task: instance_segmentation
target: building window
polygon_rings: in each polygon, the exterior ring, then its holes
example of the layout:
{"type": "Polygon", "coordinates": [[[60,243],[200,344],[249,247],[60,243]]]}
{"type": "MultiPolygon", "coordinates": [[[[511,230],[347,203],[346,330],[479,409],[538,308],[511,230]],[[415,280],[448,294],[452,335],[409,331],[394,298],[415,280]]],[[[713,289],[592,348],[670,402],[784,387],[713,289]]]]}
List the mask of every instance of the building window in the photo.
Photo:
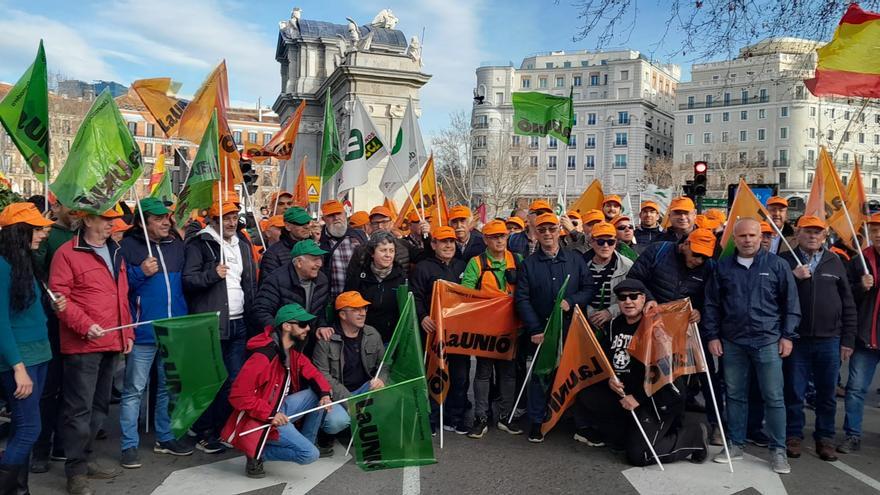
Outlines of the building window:
{"type": "Polygon", "coordinates": [[[521,80],[521,87],[524,88],[530,88],[531,86],[531,79],[527,77],[523,77],[521,80]]]}
{"type": "Polygon", "coordinates": [[[780,165],[784,165],[783,166],[788,164],[788,150],[782,149],[780,149],[778,153],[780,165]]]}
{"type": "Polygon", "coordinates": [[[136,136],[137,134],[137,127],[138,127],[136,122],[129,122],[128,121],[127,126],[132,135],[136,136]]]}
{"type": "Polygon", "coordinates": [[[615,146],[627,146],[627,133],[623,132],[625,133],[615,133],[615,146]]]}
{"type": "Polygon", "coordinates": [[[559,88],[564,87],[564,77],[556,77],[556,87],[559,88]]]}
{"type": "Polygon", "coordinates": [[[595,149],[596,147],[596,136],[593,134],[588,134],[586,137],[586,142],[585,147],[588,149],[595,149]]]}
{"type": "Polygon", "coordinates": [[[146,136],[149,137],[155,137],[155,125],[151,123],[147,123],[146,126],[146,136]]]}
{"type": "Polygon", "coordinates": [[[688,115],[687,114],[686,119],[687,124],[693,124],[694,122],[694,115],[688,115]]]}
{"type": "Polygon", "coordinates": [[[264,146],[268,144],[272,137],[272,135],[268,133],[263,133],[263,143],[262,143],[264,146]]]}
{"type": "Polygon", "coordinates": [[[627,155],[623,154],[614,154],[614,163],[613,168],[618,169],[623,169],[627,168],[627,155]]]}
{"type": "Polygon", "coordinates": [[[573,127],[576,127],[577,125],[578,120],[578,116],[577,112],[573,112],[572,115],[573,119],[572,124],[573,127]]]}
{"type": "Polygon", "coordinates": [[[596,113],[588,113],[587,122],[588,125],[596,125],[597,118],[596,117],[596,113]]]}
{"type": "Polygon", "coordinates": [[[864,144],[865,142],[865,134],[861,132],[858,135],[858,141],[860,144],[864,144]]]}
{"type": "Polygon", "coordinates": [[[844,134],[844,142],[850,142],[850,133],[849,131],[845,131],[844,134]]]}
{"type": "Polygon", "coordinates": [[[621,124],[629,124],[629,115],[627,111],[620,111],[622,112],[618,112],[618,123],[621,124]]]}
{"type": "Polygon", "coordinates": [[[693,134],[686,134],[686,144],[689,145],[693,145],[693,134]]]}
{"type": "Polygon", "coordinates": [[[723,112],[722,115],[722,121],[724,122],[728,122],[730,119],[730,113],[728,112],[723,112]]]}
{"type": "Polygon", "coordinates": [[[536,156],[530,156],[530,167],[535,168],[539,167],[538,166],[538,157],[536,156]]]}
{"type": "Polygon", "coordinates": [[[808,172],[807,175],[807,186],[811,186],[813,182],[814,177],[814,173],[812,172],[808,172]]]}
{"type": "Polygon", "coordinates": [[[757,140],[760,141],[764,141],[766,136],[766,130],[762,128],[761,128],[757,130],[757,140]]]}
{"type": "Polygon", "coordinates": [[[539,145],[539,137],[537,136],[531,136],[530,139],[529,144],[529,148],[532,149],[537,149],[539,145]]]}
{"type": "Polygon", "coordinates": [[[729,140],[729,132],[725,131],[724,130],[721,134],[721,142],[723,143],[727,143],[729,140]]]}
{"type": "MultiPolygon", "coordinates": [[[[812,117],[816,117],[816,107],[810,107],[810,116],[812,117]]],[[[880,117],[879,115],[878,117],[880,117]]],[[[878,123],[880,123],[879,121],[878,123]]]]}
{"type": "Polygon", "coordinates": [[[764,109],[759,109],[758,112],[758,119],[765,119],[766,117],[766,110],[764,109]]]}
{"type": "Polygon", "coordinates": [[[629,71],[627,70],[622,70],[624,71],[620,71],[620,80],[625,81],[629,80],[629,71]]]}
{"type": "Polygon", "coordinates": [[[556,149],[558,145],[558,140],[554,137],[549,135],[548,140],[548,148],[551,149],[556,149]]]}
{"type": "Polygon", "coordinates": [[[739,157],[739,163],[742,164],[746,163],[748,159],[748,155],[747,152],[743,151],[744,152],[739,152],[738,159],[739,157]]]}
{"type": "Polygon", "coordinates": [[[787,106],[782,106],[784,107],[780,107],[780,116],[781,118],[785,118],[789,116],[789,107],[787,106]]]}
{"type": "Polygon", "coordinates": [[[515,135],[511,136],[511,146],[514,147],[518,148],[520,146],[521,138],[519,135],[515,135]]]}
{"type": "Polygon", "coordinates": [[[520,165],[520,157],[518,156],[511,156],[511,168],[516,169],[518,169],[520,165]]]}
{"type": "Polygon", "coordinates": [[[565,68],[569,68],[571,67],[571,63],[570,61],[566,61],[563,63],[563,67],[565,68]]]}
{"type": "Polygon", "coordinates": [[[786,189],[787,187],[787,173],[785,172],[780,172],[778,175],[779,179],[778,180],[778,184],[781,189],[786,189]]]}
{"type": "Polygon", "coordinates": [[[582,77],[580,76],[574,76],[573,79],[573,85],[576,86],[581,86],[582,84],[582,77]]]}
{"type": "Polygon", "coordinates": [[[242,136],[241,131],[233,131],[233,137],[235,144],[240,145],[241,143],[241,138],[242,136]]]}
{"type": "Polygon", "coordinates": [[[748,120],[748,111],[740,111],[740,120],[743,121],[748,120]]]}
{"type": "Polygon", "coordinates": [[[849,162],[849,153],[844,153],[842,154],[843,160],[842,158],[843,163],[848,164],[849,162]]]}
{"type": "Polygon", "coordinates": [[[548,88],[547,87],[547,79],[543,77],[539,78],[539,88],[544,89],[548,88]]]}
{"type": "Polygon", "coordinates": [[[707,132],[703,134],[703,143],[706,144],[711,144],[712,139],[711,135],[712,134],[707,132]]]}
{"type": "Polygon", "coordinates": [[[813,162],[815,159],[815,150],[809,149],[807,155],[808,157],[808,161],[813,162]]]}
{"type": "Polygon", "coordinates": [[[749,94],[748,90],[744,89],[742,90],[741,91],[741,103],[744,104],[748,104],[749,94]]]}
{"type": "Polygon", "coordinates": [[[731,95],[729,92],[725,92],[723,98],[724,106],[728,106],[730,105],[731,95]]]}
{"type": "Polygon", "coordinates": [[[833,141],[834,139],[834,130],[828,130],[827,133],[827,137],[828,141],[833,141]]]}
{"type": "Polygon", "coordinates": [[[711,114],[708,113],[704,115],[704,123],[711,123],[711,114]]]}
{"type": "Polygon", "coordinates": [[[568,147],[573,148],[577,147],[577,137],[575,134],[571,134],[568,141],[568,147]]]}
{"type": "Polygon", "coordinates": [[[746,142],[747,140],[747,131],[745,130],[741,130],[740,133],[740,142],[746,142]]]}
{"type": "Polygon", "coordinates": [[[591,155],[586,155],[585,158],[585,169],[590,170],[596,169],[595,168],[595,156],[591,155]]]}
{"type": "Polygon", "coordinates": [[[255,132],[249,132],[248,135],[248,142],[251,143],[256,143],[257,141],[257,133],[255,132]]]}
{"type": "Polygon", "coordinates": [[[599,84],[599,75],[597,74],[595,75],[591,75],[590,78],[590,85],[593,86],[598,86],[599,84]]]}
{"type": "MultiPolygon", "coordinates": [[[[814,128],[810,128],[809,131],[809,136],[812,140],[813,139],[816,137],[816,129],[814,128]]],[[[878,142],[874,144],[880,144],[880,142],[878,142]]]]}
{"type": "Polygon", "coordinates": [[[487,136],[483,135],[479,135],[474,137],[474,148],[478,148],[478,149],[487,147],[487,136]]]}
{"type": "Polygon", "coordinates": [[[847,109],[844,113],[844,120],[849,121],[851,116],[851,112],[848,110],[847,109]]]}
{"type": "Polygon", "coordinates": [[[768,89],[760,89],[759,92],[759,102],[761,103],[765,103],[769,101],[768,89]]]}
{"type": "Polygon", "coordinates": [[[153,157],[154,155],[154,147],[153,143],[145,143],[144,146],[144,156],[149,157],[153,157]]]}
{"type": "Polygon", "coordinates": [[[576,170],[576,157],[572,155],[567,157],[567,170],[576,170]]]}
{"type": "Polygon", "coordinates": [[[548,159],[548,163],[547,168],[550,170],[556,170],[557,168],[557,157],[555,156],[549,156],[548,159]]]}
{"type": "Polygon", "coordinates": [[[474,157],[475,170],[476,169],[485,169],[485,162],[483,157],[474,157]]]}
{"type": "Polygon", "coordinates": [[[874,134],[874,145],[880,145],[880,134],[874,134]]]}
{"type": "Polygon", "coordinates": [[[690,109],[694,108],[695,102],[695,97],[693,96],[689,96],[687,102],[687,108],[690,109]]]}

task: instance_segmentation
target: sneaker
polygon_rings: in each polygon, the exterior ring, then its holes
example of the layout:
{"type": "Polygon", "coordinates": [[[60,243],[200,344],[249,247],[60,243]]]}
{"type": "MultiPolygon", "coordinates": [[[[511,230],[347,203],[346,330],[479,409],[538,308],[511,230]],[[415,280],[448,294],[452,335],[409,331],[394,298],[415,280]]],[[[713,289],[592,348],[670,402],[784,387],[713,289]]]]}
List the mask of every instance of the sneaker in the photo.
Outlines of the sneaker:
{"type": "MultiPolygon", "coordinates": [[[[702,449],[692,453],[689,458],[690,462],[695,463],[704,463],[708,456],[709,450],[708,429],[706,425],[701,423],[699,426],[701,430],[701,435],[702,449]]],[[[725,459],[726,462],[726,456],[725,459]]]]}
{"type": "Polygon", "coordinates": [[[438,433],[438,426],[435,424],[431,424],[431,433],[432,437],[436,437],[438,433]]]}
{"type": "Polygon", "coordinates": [[[67,493],[70,495],[92,495],[95,493],[91,488],[87,477],[82,475],[78,475],[67,478],[67,493]]]}
{"type": "Polygon", "coordinates": [[[106,468],[95,462],[89,462],[87,465],[87,476],[91,479],[112,479],[118,476],[121,472],[120,470],[113,468],[106,468]]]}
{"type": "Polygon", "coordinates": [[[453,432],[455,431],[455,427],[453,425],[445,424],[443,426],[443,430],[449,432],[453,432]]]}
{"type": "Polygon", "coordinates": [[[771,467],[774,472],[780,474],[788,474],[792,471],[786,455],[785,450],[777,449],[772,452],[771,456],[771,467]]]}
{"type": "Polygon", "coordinates": [[[541,430],[542,423],[532,423],[528,437],[528,441],[532,443],[542,443],[544,440],[544,436],[541,430]]]}
{"type": "Polygon", "coordinates": [[[498,429],[506,432],[512,435],[520,435],[524,433],[522,429],[518,428],[516,425],[509,421],[507,417],[501,417],[496,425],[498,429]]]}
{"type": "Polygon", "coordinates": [[[120,464],[123,468],[130,469],[136,469],[142,467],[142,465],[139,459],[137,448],[131,447],[133,448],[124,449],[121,454],[120,460],[120,464]]]}
{"type": "Polygon", "coordinates": [[[471,428],[467,424],[466,420],[463,420],[456,424],[454,428],[454,432],[459,435],[466,435],[470,432],[471,428]]]}
{"type": "Polygon", "coordinates": [[[196,448],[201,451],[207,454],[214,454],[221,453],[225,452],[226,448],[216,439],[208,440],[203,439],[196,444],[196,448]]]}
{"type": "Polygon", "coordinates": [[[319,458],[323,458],[332,457],[334,454],[334,449],[332,445],[328,446],[317,446],[319,453],[319,458]]]}
{"type": "MultiPolygon", "coordinates": [[[[743,458],[743,447],[731,444],[728,448],[730,455],[731,461],[742,460],[743,458]]],[[[727,463],[727,454],[723,448],[722,451],[713,457],[713,462],[720,463],[727,463]]]]}
{"type": "Polygon", "coordinates": [[[576,441],[587,444],[588,446],[597,448],[606,446],[604,442],[596,437],[595,432],[588,428],[579,428],[575,434],[573,435],[573,439],[576,441]]]}
{"type": "Polygon", "coordinates": [[[45,473],[49,471],[49,457],[38,457],[34,456],[31,461],[30,470],[31,473],[38,474],[45,473]]]}
{"type": "Polygon", "coordinates": [[[153,452],[159,454],[167,454],[175,456],[188,456],[193,453],[194,449],[184,442],[173,439],[162,442],[156,442],[153,448],[153,452]]]}
{"type": "Polygon", "coordinates": [[[470,438],[479,439],[483,437],[488,431],[488,420],[485,416],[480,418],[476,418],[470,430],[466,435],[470,438]]]}
{"type": "Polygon", "coordinates": [[[724,442],[722,437],[720,428],[716,425],[715,425],[710,436],[709,442],[711,446],[723,446],[724,442]]]}
{"type": "Polygon", "coordinates": [[[63,447],[57,446],[52,449],[50,457],[51,461],[66,461],[67,459],[65,452],[63,447]]]}
{"type": "Polygon", "coordinates": [[[785,442],[786,448],[786,453],[788,457],[793,458],[797,458],[801,457],[802,453],[802,439],[798,437],[788,437],[785,442]]]}
{"type": "Polygon", "coordinates": [[[847,436],[844,442],[838,446],[836,450],[838,453],[847,454],[860,450],[860,437],[852,436],[847,436]]]}
{"type": "Polygon", "coordinates": [[[747,435],[746,441],[747,442],[758,447],[765,448],[769,446],[770,441],[769,437],[762,431],[760,430],[747,435]]]}
{"type": "Polygon", "coordinates": [[[249,457],[247,457],[246,466],[246,476],[250,478],[259,479],[265,477],[264,465],[262,460],[249,457]]]}

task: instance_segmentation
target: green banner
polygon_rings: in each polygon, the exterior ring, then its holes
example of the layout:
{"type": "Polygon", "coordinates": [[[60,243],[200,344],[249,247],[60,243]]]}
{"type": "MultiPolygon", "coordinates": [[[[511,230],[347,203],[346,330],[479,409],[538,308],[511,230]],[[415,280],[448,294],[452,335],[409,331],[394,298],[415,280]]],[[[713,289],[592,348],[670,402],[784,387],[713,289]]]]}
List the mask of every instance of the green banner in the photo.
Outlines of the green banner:
{"type": "Polygon", "coordinates": [[[342,166],[343,162],[340,148],[339,135],[332,106],[329,88],[328,87],[325,96],[324,122],[320,166],[321,183],[325,183],[337,173],[342,166]]]}
{"type": "Polygon", "coordinates": [[[79,128],[65,164],[50,188],[62,204],[71,208],[97,214],[103,213],[114,206],[120,199],[136,182],[143,172],[143,164],[140,150],[128,128],[110,92],[106,89],[95,101],[79,128]]]}
{"type": "Polygon", "coordinates": [[[617,249],[618,253],[624,256],[632,261],[636,261],[639,255],[634,249],[625,243],[621,242],[616,243],[618,247],[617,249]]]}
{"type": "Polygon", "coordinates": [[[353,450],[357,465],[364,471],[371,471],[404,467],[427,465],[436,463],[429,420],[430,409],[425,378],[422,376],[353,397],[348,403],[353,439],[353,450]]]}
{"type": "Polygon", "coordinates": [[[412,293],[407,292],[404,306],[394,332],[386,350],[383,361],[389,372],[388,384],[398,383],[425,375],[425,371],[423,361],[424,357],[413,297],[412,293]]]}
{"type": "Polygon", "coordinates": [[[552,312],[545,327],[543,335],[543,342],[538,353],[534,358],[535,362],[533,369],[533,373],[537,375],[544,376],[548,375],[554,372],[558,366],[561,351],[563,322],[563,312],[561,306],[569,280],[568,274],[563,284],[557,294],[552,312]]]}
{"type": "Polygon", "coordinates": [[[45,181],[45,176],[49,163],[49,137],[48,92],[46,58],[42,40],[41,39],[36,59],[0,103],[0,120],[7,134],[19,150],[34,173],[41,182],[45,181]]]}
{"type": "Polygon", "coordinates": [[[195,209],[207,209],[212,206],[214,199],[213,194],[220,178],[219,155],[219,137],[217,112],[215,108],[212,117],[204,133],[196,156],[192,163],[189,175],[179,197],[179,201],[175,212],[178,224],[183,225],[183,220],[195,209]]]}
{"type": "Polygon", "coordinates": [[[227,378],[227,372],[224,366],[219,338],[219,313],[202,313],[168,319],[154,320],[152,325],[155,332],[166,375],[166,386],[170,395],[169,408],[172,432],[179,440],[209,406],[227,378]]]}
{"type": "Polygon", "coordinates": [[[538,92],[513,92],[512,99],[514,110],[514,120],[515,134],[531,136],[543,136],[550,135],[567,143],[569,139],[574,122],[572,97],[556,96],[538,92]]]}

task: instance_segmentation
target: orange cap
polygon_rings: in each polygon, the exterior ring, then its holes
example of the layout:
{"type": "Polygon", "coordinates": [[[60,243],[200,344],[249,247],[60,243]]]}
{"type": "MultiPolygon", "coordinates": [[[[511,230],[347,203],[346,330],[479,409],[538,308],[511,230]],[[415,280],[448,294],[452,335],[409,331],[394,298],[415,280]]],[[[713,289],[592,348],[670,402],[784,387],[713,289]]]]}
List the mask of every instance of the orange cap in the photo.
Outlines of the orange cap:
{"type": "Polygon", "coordinates": [[[111,233],[125,232],[132,228],[132,225],[126,224],[121,218],[117,218],[112,221],[111,226],[111,233]]]}
{"type": "Polygon", "coordinates": [[[544,210],[551,212],[553,211],[548,201],[539,199],[532,202],[529,208],[529,212],[536,212],[544,210]]]}
{"type": "Polygon", "coordinates": [[[575,210],[568,210],[570,211],[566,212],[566,216],[571,219],[583,220],[580,214],[580,213],[575,210]]]}
{"type": "MultiPolygon", "coordinates": [[[[237,205],[231,201],[224,201],[222,204],[222,209],[223,215],[234,212],[234,213],[238,213],[240,211],[237,205]]],[[[220,215],[221,207],[219,203],[214,203],[211,207],[208,213],[208,217],[218,217],[222,215],[220,215]]]]}
{"type": "Polygon", "coordinates": [[[698,228],[691,232],[688,238],[691,250],[695,253],[709,257],[713,256],[716,243],[716,238],[712,231],[704,228],[698,228]]]}
{"type": "Polygon", "coordinates": [[[650,201],[642,201],[640,207],[640,212],[645,209],[649,208],[653,209],[659,213],[661,211],[659,206],[656,202],[650,201]]]}
{"type": "Polygon", "coordinates": [[[868,218],[867,223],[870,224],[880,224],[880,213],[874,213],[868,218]]]}
{"type": "Polygon", "coordinates": [[[452,207],[449,211],[448,216],[448,220],[451,221],[457,219],[466,219],[471,217],[471,210],[467,206],[461,205],[452,207]]]}
{"type": "Polygon", "coordinates": [[[600,221],[604,221],[605,217],[603,212],[599,210],[594,209],[586,212],[582,217],[582,222],[586,225],[591,224],[589,223],[600,221]]]}
{"type": "Polygon", "coordinates": [[[349,226],[355,228],[360,228],[365,226],[369,221],[370,215],[365,211],[361,210],[353,213],[349,220],[349,226]]]}
{"type": "Polygon", "coordinates": [[[271,227],[285,228],[285,223],[283,215],[275,215],[266,220],[266,226],[263,230],[269,229],[267,228],[271,227]]]}
{"type": "Polygon", "coordinates": [[[705,228],[711,230],[713,230],[721,225],[715,220],[710,218],[706,215],[696,215],[695,223],[698,228],[705,228]]]}
{"type": "Polygon", "coordinates": [[[723,224],[727,219],[727,216],[723,210],[713,208],[706,211],[705,214],[706,217],[717,222],[719,226],[723,224]]]}
{"type": "Polygon", "coordinates": [[[264,219],[260,220],[259,225],[260,230],[264,232],[268,229],[269,225],[269,219],[264,219]]]}
{"type": "Polygon", "coordinates": [[[669,211],[685,211],[690,212],[695,210],[695,206],[693,201],[689,197],[682,196],[673,199],[670,204],[669,211]]]}
{"type": "Polygon", "coordinates": [[[603,202],[603,205],[610,202],[615,202],[619,205],[622,205],[622,201],[619,195],[615,194],[609,194],[611,195],[606,195],[603,202]]]}
{"type": "Polygon", "coordinates": [[[359,308],[365,307],[371,304],[370,302],[364,299],[358,291],[347,291],[338,295],[335,302],[335,309],[339,310],[346,307],[359,308]]]}
{"type": "Polygon", "coordinates": [[[815,228],[826,229],[827,227],[825,221],[816,216],[810,215],[804,215],[798,220],[797,225],[798,228],[815,228]]]}
{"type": "Polygon", "coordinates": [[[34,204],[29,202],[16,202],[8,205],[0,213],[0,227],[5,227],[19,223],[24,223],[38,227],[44,227],[52,225],[52,221],[42,216],[34,204]]]}
{"type": "Polygon", "coordinates": [[[535,225],[548,224],[559,225],[559,219],[555,214],[551,213],[545,213],[538,216],[535,221],[535,225]]]}
{"type": "Polygon", "coordinates": [[[384,216],[390,219],[393,215],[390,209],[385,206],[381,205],[373,208],[369,214],[369,218],[375,215],[379,215],[384,216]]]}
{"type": "Polygon", "coordinates": [[[509,233],[505,222],[500,220],[492,220],[484,225],[482,232],[486,236],[490,235],[505,234],[509,233]]]}
{"type": "Polygon", "coordinates": [[[431,233],[432,239],[437,240],[454,239],[456,238],[454,228],[447,226],[441,226],[433,229],[431,233]]]}
{"type": "Polygon", "coordinates": [[[321,209],[322,215],[332,215],[344,212],[344,208],[341,202],[337,200],[329,200],[321,205],[321,209]]]}
{"type": "Polygon", "coordinates": [[[521,229],[525,229],[525,222],[520,217],[516,216],[511,216],[513,217],[509,217],[506,221],[506,224],[511,224],[511,223],[515,224],[521,229]]]}
{"type": "Polygon", "coordinates": [[[771,196],[767,201],[766,205],[769,207],[770,205],[779,206],[784,208],[788,208],[788,202],[784,198],[777,196],[771,196]]]}
{"type": "Polygon", "coordinates": [[[775,232],[771,225],[767,222],[766,221],[762,221],[760,222],[761,228],[761,233],[764,234],[774,234],[775,232]]]}
{"type": "MultiPolygon", "coordinates": [[[[416,223],[421,221],[420,215],[421,211],[415,209],[410,212],[407,218],[410,223],[416,223]]],[[[424,215],[426,220],[432,218],[431,210],[425,210],[424,215]]]]}
{"type": "Polygon", "coordinates": [[[592,238],[603,237],[601,236],[616,237],[617,234],[615,226],[610,223],[603,221],[593,225],[591,233],[592,238]]]}
{"type": "Polygon", "coordinates": [[[632,222],[631,218],[625,215],[620,215],[611,220],[611,224],[615,226],[616,227],[619,222],[624,221],[632,222]]]}

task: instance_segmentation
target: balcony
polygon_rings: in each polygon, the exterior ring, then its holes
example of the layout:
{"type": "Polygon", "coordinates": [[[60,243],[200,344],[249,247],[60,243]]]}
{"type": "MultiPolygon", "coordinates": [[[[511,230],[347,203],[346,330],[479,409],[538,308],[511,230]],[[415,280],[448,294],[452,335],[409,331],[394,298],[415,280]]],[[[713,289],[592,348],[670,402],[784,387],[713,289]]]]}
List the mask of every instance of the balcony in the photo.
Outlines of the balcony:
{"type": "Polygon", "coordinates": [[[773,167],[780,168],[785,168],[789,167],[791,162],[787,159],[777,159],[773,160],[773,167]]]}
{"type": "Polygon", "coordinates": [[[616,127],[629,126],[631,121],[631,119],[621,120],[619,121],[615,119],[611,123],[612,127],[616,127]]]}
{"type": "Polygon", "coordinates": [[[473,129],[487,129],[490,127],[489,126],[488,122],[475,122],[473,125],[473,129]]]}
{"type": "Polygon", "coordinates": [[[685,103],[677,105],[679,110],[687,110],[698,109],[715,108],[753,104],[764,103],[769,103],[769,97],[761,97],[759,94],[746,99],[738,98],[725,101],[723,100],[707,102],[701,102],[685,103]]]}

